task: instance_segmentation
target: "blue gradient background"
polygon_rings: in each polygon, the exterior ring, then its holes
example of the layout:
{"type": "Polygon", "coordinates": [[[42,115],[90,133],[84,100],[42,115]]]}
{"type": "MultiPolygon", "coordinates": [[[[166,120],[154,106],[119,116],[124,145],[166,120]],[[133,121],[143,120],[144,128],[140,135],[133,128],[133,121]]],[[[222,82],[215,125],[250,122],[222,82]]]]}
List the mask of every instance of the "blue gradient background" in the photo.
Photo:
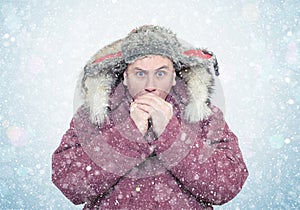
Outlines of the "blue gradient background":
{"type": "Polygon", "coordinates": [[[299,183],[300,95],[299,45],[300,41],[300,1],[253,1],[249,0],[237,1],[175,1],[164,1],[158,0],[146,1],[130,0],[94,1],[90,0],[48,1],[1,1],[0,6],[0,126],[1,137],[0,146],[0,209],[81,209],[83,206],[75,206],[62,195],[51,182],[51,156],[68,126],[73,113],[73,97],[77,76],[87,60],[100,48],[119,38],[123,37],[132,29],[143,24],[158,24],[171,28],[181,38],[199,47],[206,47],[217,55],[220,68],[220,77],[226,100],[226,110],[225,115],[231,129],[238,135],[240,144],[250,175],[244,187],[238,196],[228,203],[215,209],[299,209],[300,181],[299,183]]]}

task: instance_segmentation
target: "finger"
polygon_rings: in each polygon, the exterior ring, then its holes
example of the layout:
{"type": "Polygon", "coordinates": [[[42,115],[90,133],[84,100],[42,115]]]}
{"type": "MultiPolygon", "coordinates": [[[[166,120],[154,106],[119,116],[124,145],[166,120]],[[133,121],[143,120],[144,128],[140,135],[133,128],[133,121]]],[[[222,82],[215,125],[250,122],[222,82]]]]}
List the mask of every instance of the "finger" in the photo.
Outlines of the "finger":
{"type": "Polygon", "coordinates": [[[167,104],[167,102],[160,98],[156,96],[155,97],[149,95],[145,96],[139,98],[134,101],[139,104],[144,104],[149,105],[154,107],[157,106],[163,106],[166,102],[167,104]]]}
{"type": "Polygon", "coordinates": [[[143,98],[147,98],[161,101],[166,101],[157,95],[152,93],[146,93],[148,94],[144,94],[136,98],[136,100],[143,99],[143,98]]]}
{"type": "Polygon", "coordinates": [[[172,104],[165,101],[159,101],[161,100],[157,101],[152,99],[144,98],[136,102],[139,105],[145,105],[150,106],[155,110],[159,112],[167,113],[172,112],[173,108],[172,104]]]}
{"type": "Polygon", "coordinates": [[[136,102],[132,102],[130,105],[130,109],[136,109],[137,107],[137,103],[136,102]]]}
{"type": "Polygon", "coordinates": [[[139,106],[138,104],[131,109],[130,110],[131,113],[133,113],[138,116],[139,115],[144,117],[145,118],[150,117],[149,112],[148,113],[147,109],[144,109],[140,107],[139,106]]]}
{"type": "Polygon", "coordinates": [[[157,110],[152,107],[152,106],[145,104],[138,104],[137,107],[141,110],[149,114],[150,115],[151,115],[157,110]]]}

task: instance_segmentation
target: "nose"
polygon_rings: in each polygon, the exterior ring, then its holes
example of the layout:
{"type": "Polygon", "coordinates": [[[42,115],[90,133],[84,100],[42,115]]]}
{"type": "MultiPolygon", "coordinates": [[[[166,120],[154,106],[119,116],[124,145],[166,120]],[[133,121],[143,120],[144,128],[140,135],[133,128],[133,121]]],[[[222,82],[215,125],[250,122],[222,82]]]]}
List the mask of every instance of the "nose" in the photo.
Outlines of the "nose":
{"type": "Polygon", "coordinates": [[[155,82],[154,83],[154,78],[150,76],[150,77],[147,78],[147,81],[145,87],[145,91],[148,92],[152,92],[156,91],[155,82]]]}

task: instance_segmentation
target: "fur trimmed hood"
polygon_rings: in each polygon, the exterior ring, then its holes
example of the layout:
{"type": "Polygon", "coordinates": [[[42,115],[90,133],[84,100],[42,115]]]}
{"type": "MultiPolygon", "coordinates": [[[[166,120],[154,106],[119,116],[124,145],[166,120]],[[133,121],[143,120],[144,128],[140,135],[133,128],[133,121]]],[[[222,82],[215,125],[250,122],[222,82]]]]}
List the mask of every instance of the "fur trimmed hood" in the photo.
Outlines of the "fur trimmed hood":
{"type": "MultiPolygon", "coordinates": [[[[110,98],[113,91],[120,83],[123,79],[123,73],[126,69],[128,64],[133,62],[136,58],[153,54],[169,57],[173,61],[177,77],[176,79],[181,81],[185,84],[187,96],[187,100],[183,102],[184,106],[184,118],[190,122],[195,122],[205,119],[211,112],[209,107],[210,100],[214,85],[214,74],[218,76],[218,65],[215,55],[211,52],[204,49],[194,48],[187,45],[182,41],[178,41],[175,34],[162,27],[154,26],[144,26],[131,32],[128,36],[102,48],[88,61],[78,80],[78,85],[84,105],[89,110],[91,121],[95,124],[101,124],[107,118],[110,108],[110,98]],[[156,44],[161,47],[160,41],[166,41],[173,47],[176,42],[176,49],[169,51],[154,51],[158,49],[155,47],[148,52],[140,51],[137,57],[136,51],[132,51],[132,44],[138,45],[132,40],[133,34],[135,37],[141,28],[148,33],[149,30],[159,33],[170,33],[172,36],[172,40],[168,40],[168,34],[160,39],[156,44]]],[[[149,40],[146,44],[153,43],[153,40],[149,40]]]]}

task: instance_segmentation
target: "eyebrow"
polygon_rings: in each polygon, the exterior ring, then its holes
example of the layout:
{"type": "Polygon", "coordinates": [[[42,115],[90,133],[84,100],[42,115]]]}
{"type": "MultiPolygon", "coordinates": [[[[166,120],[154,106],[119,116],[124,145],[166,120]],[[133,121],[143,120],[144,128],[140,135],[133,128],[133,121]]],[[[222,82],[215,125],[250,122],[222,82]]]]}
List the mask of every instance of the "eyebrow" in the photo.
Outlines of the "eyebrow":
{"type": "MultiPolygon", "coordinates": [[[[156,69],[152,69],[155,71],[165,69],[169,69],[167,70],[171,69],[166,65],[164,65],[156,69]]],[[[138,67],[136,67],[132,70],[145,71],[149,71],[149,69],[146,70],[138,67]]]]}

